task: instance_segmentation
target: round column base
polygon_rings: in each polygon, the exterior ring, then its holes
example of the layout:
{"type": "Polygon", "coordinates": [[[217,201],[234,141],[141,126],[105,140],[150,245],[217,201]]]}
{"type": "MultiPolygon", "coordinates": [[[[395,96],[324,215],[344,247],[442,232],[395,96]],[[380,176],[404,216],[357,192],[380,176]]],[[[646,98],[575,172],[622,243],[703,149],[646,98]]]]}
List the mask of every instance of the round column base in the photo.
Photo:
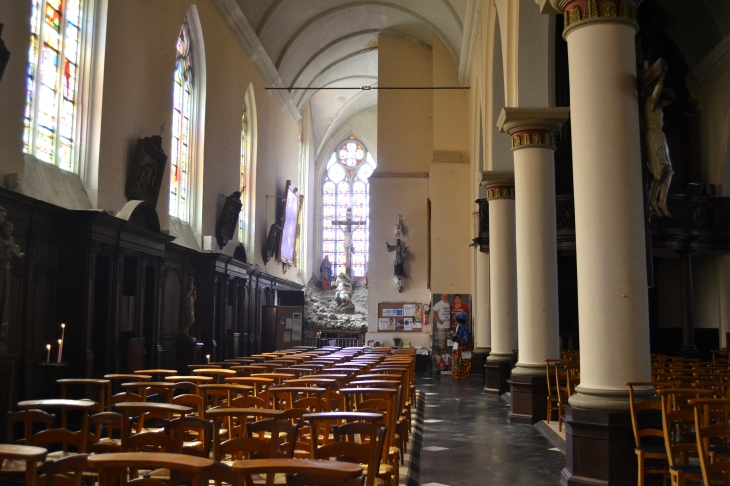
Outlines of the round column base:
{"type": "MultiPolygon", "coordinates": [[[[629,395],[629,390],[608,390],[589,388],[579,385],[576,388],[576,393],[569,398],[569,403],[573,408],[580,409],[607,411],[626,411],[630,410],[629,395]]],[[[648,399],[655,395],[657,391],[652,387],[635,388],[635,396],[638,401],[648,399]]]]}
{"type": "Polygon", "coordinates": [[[527,364],[518,362],[512,370],[512,375],[521,376],[546,376],[546,369],[544,364],[527,364]]]}
{"type": "Polygon", "coordinates": [[[502,362],[507,361],[507,362],[511,361],[513,354],[514,353],[506,353],[492,352],[487,358],[488,363],[489,362],[502,362]]]}

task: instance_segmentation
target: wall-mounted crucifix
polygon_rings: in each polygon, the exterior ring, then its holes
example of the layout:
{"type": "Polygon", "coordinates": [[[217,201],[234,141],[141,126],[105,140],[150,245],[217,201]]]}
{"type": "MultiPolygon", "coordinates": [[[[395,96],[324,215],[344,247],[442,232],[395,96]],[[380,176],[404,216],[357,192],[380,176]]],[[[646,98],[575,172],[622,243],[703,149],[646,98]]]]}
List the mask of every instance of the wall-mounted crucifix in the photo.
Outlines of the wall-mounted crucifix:
{"type": "Polygon", "coordinates": [[[344,243],[346,259],[345,265],[346,271],[345,270],[346,275],[352,278],[352,255],[353,249],[352,240],[353,226],[362,226],[366,225],[366,221],[354,221],[352,218],[352,208],[347,208],[346,213],[346,220],[334,220],[330,222],[334,226],[339,226],[343,229],[345,237],[345,241],[344,243]]]}

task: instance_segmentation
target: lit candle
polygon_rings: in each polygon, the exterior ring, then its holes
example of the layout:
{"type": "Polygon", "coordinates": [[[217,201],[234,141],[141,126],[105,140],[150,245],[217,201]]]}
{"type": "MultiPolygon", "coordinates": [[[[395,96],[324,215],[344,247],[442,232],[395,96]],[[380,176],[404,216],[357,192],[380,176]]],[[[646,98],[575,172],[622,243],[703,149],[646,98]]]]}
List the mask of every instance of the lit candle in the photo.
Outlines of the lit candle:
{"type": "Polygon", "coordinates": [[[207,363],[210,364],[210,355],[206,355],[207,363]]]}
{"type": "Polygon", "coordinates": [[[61,324],[62,332],[62,336],[60,341],[59,356],[59,361],[58,361],[60,364],[61,360],[60,355],[62,355],[63,346],[65,337],[65,323],[63,323],[61,324]]]}
{"type": "Polygon", "coordinates": [[[58,342],[59,346],[59,350],[57,358],[57,363],[60,364],[62,359],[62,343],[63,343],[61,339],[59,339],[58,342]]]}
{"type": "Polygon", "coordinates": [[[50,357],[51,345],[49,344],[46,345],[47,353],[47,359],[46,363],[50,363],[50,357]]]}

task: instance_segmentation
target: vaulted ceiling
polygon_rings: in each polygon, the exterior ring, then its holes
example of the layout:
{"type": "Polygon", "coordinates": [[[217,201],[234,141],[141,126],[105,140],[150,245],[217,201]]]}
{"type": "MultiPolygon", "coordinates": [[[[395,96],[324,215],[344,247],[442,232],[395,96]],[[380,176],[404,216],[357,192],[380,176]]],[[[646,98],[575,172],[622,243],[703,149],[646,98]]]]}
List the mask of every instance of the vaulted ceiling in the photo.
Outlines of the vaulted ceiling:
{"type": "Polygon", "coordinates": [[[265,57],[271,83],[283,87],[305,88],[289,90],[286,102],[293,104],[290,111],[299,111],[310,101],[314,121],[315,141],[323,141],[334,126],[358,112],[377,104],[377,91],[323,90],[319,89],[348,86],[375,86],[378,78],[378,33],[387,33],[403,37],[429,47],[437,35],[450,51],[457,67],[462,45],[462,34],[468,0],[216,0],[222,10],[228,10],[229,22],[244,23],[248,42],[253,44],[258,57],[265,57]]]}

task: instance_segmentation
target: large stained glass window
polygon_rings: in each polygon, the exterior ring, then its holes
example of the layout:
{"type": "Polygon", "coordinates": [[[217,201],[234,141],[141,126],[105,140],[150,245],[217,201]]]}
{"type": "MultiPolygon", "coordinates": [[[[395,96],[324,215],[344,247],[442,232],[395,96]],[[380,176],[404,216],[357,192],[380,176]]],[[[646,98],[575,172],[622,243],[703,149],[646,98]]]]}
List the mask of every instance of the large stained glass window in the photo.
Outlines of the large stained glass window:
{"type": "Polygon", "coordinates": [[[190,187],[190,151],[192,96],[192,71],[193,67],[191,51],[191,40],[187,23],[183,23],[177,41],[176,67],[174,75],[173,110],[172,148],[171,153],[171,177],[169,214],[185,221],[189,221],[188,206],[190,187]]]}
{"type": "Polygon", "coordinates": [[[333,276],[346,270],[345,227],[331,224],[334,220],[345,221],[347,209],[352,207],[352,219],[357,222],[365,222],[365,225],[352,226],[352,273],[354,277],[365,277],[369,258],[369,184],[368,179],[372,174],[376,166],[376,161],[368,151],[354,137],[350,137],[338,150],[332,153],[327,163],[323,185],[323,257],[328,256],[333,268],[333,276]]]}
{"type": "Polygon", "coordinates": [[[77,170],[74,160],[78,77],[81,45],[82,0],[31,0],[31,32],[27,78],[23,141],[25,152],[33,155],[40,160],[57,165],[64,170],[77,170]]]}

